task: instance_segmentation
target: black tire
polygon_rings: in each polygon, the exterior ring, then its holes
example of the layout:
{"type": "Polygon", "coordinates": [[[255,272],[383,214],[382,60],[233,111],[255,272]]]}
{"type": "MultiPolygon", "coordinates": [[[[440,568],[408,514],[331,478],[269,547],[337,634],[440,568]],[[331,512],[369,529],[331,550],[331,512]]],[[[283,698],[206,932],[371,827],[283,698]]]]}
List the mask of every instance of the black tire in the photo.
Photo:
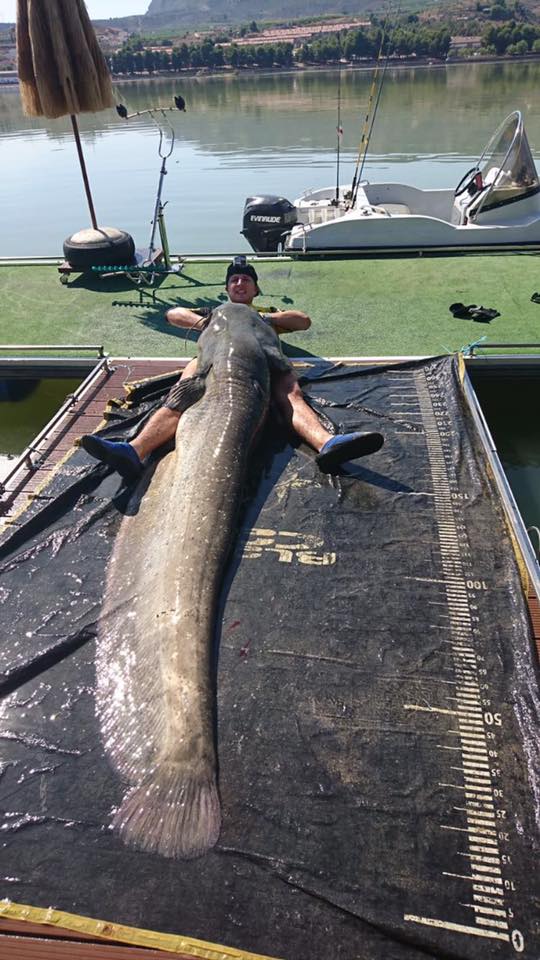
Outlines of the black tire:
{"type": "Polygon", "coordinates": [[[127,232],[109,227],[100,227],[96,230],[90,229],[82,230],[66,239],[63,246],[64,257],[74,269],[84,270],[96,266],[109,266],[130,265],[134,263],[135,255],[135,247],[134,240],[127,232]]]}

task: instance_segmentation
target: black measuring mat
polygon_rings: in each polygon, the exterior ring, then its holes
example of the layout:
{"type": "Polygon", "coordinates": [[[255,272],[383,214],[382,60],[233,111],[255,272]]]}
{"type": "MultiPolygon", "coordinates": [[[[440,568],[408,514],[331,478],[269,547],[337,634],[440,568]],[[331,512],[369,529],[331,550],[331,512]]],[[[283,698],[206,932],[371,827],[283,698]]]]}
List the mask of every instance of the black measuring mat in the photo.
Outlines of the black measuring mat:
{"type": "MultiPolygon", "coordinates": [[[[445,957],[463,960],[540,955],[538,922],[539,772],[538,746],[539,706],[536,661],[518,567],[480,442],[462,398],[457,361],[440,358],[380,368],[322,367],[304,383],[310,401],[342,429],[380,430],[387,438],[382,450],[330,477],[319,474],[311,451],[290,446],[280,427],[271,424],[255,457],[239,534],[222,593],[217,688],[217,727],[223,826],[218,844],[207,856],[185,864],[128,849],[109,827],[125,788],[108,762],[95,713],[95,635],[108,559],[127,501],[117,479],[78,450],[54,477],[46,507],[34,507],[0,545],[3,700],[0,720],[2,895],[14,901],[190,937],[287,960],[415,960],[445,957]]],[[[108,430],[120,436],[132,423],[120,411],[108,430]]],[[[147,403],[143,387],[133,396],[135,419],[147,403]]],[[[160,400],[153,380],[151,404],[160,400]]]]}

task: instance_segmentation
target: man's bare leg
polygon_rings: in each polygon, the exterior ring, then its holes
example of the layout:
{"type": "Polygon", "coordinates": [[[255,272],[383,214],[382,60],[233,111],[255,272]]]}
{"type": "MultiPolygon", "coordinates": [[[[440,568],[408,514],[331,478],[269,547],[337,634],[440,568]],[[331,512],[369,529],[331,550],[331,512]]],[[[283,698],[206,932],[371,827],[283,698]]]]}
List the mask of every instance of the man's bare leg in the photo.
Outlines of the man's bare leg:
{"type": "Polygon", "coordinates": [[[166,407],[161,407],[152,415],[143,429],[134,439],[129,442],[131,447],[135,450],[141,461],[151,454],[156,449],[171,440],[175,435],[181,413],[166,407]]]}
{"type": "Polygon", "coordinates": [[[273,382],[273,396],[282,415],[291,429],[303,440],[314,449],[319,452],[332,435],[325,429],[315,411],[306,403],[295,374],[291,371],[276,377],[273,382]]]}
{"type": "MultiPolygon", "coordinates": [[[[117,470],[128,481],[135,481],[143,470],[143,460],[159,447],[171,440],[175,435],[181,414],[175,410],[165,406],[158,409],[150,418],[139,435],[130,442],[122,441],[109,441],[94,435],[86,435],[81,438],[81,444],[92,456],[117,470]]],[[[198,360],[194,358],[187,364],[182,373],[180,379],[185,379],[194,375],[198,360]]]]}
{"type": "MultiPolygon", "coordinates": [[[[177,411],[167,407],[161,407],[152,415],[140,433],[130,442],[130,446],[135,450],[141,461],[159,447],[172,439],[175,435],[181,414],[177,411]]],[[[182,380],[194,375],[197,365],[197,358],[192,358],[182,372],[180,379],[182,380]]]]}
{"type": "Polygon", "coordinates": [[[343,463],[377,451],[383,445],[384,439],[381,434],[374,432],[356,432],[334,436],[325,429],[314,410],[306,403],[294,373],[291,371],[276,377],[273,382],[273,395],[278,407],[289,426],[299,437],[317,451],[317,462],[322,472],[331,472],[343,463]]]}

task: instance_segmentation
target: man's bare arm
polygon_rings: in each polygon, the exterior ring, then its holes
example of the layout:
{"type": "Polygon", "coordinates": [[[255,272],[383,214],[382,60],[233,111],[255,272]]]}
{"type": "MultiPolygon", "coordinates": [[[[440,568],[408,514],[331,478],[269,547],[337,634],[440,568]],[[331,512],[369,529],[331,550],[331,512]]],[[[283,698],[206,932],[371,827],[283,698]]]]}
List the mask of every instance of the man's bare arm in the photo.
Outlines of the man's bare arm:
{"type": "Polygon", "coordinates": [[[311,325],[311,320],[309,316],[301,311],[297,310],[286,310],[273,312],[265,315],[270,322],[277,333],[280,334],[290,332],[307,330],[311,325]]]}
{"type": "MultiPolygon", "coordinates": [[[[286,311],[276,311],[265,315],[277,333],[280,334],[302,330],[307,330],[311,324],[311,318],[300,310],[288,310],[286,311]]],[[[207,317],[201,315],[186,307],[175,307],[167,311],[166,318],[168,323],[181,328],[201,331],[204,327],[207,317]]]]}
{"type": "Polygon", "coordinates": [[[186,329],[202,330],[206,321],[207,317],[185,307],[176,307],[168,310],[166,314],[166,320],[171,325],[186,329]]]}

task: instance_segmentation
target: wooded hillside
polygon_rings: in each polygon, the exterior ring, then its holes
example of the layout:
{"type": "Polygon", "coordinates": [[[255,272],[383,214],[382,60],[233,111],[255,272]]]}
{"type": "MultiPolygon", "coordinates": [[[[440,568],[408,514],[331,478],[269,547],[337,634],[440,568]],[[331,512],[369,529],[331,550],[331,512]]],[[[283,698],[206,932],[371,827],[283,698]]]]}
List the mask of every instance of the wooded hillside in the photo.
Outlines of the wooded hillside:
{"type": "Polygon", "coordinates": [[[151,20],[153,26],[164,28],[205,23],[231,25],[260,20],[265,21],[284,21],[329,15],[338,15],[355,16],[382,8],[384,0],[199,0],[151,0],[145,19],[151,20]]]}

